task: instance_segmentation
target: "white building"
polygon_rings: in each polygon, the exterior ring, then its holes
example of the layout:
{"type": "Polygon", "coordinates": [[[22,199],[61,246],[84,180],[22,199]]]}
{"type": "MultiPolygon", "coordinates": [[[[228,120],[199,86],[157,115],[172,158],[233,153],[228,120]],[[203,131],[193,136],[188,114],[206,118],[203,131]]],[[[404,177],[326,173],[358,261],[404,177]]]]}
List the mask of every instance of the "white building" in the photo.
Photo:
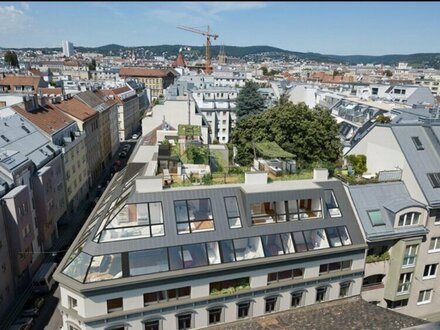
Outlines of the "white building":
{"type": "Polygon", "coordinates": [[[74,48],[73,43],[72,43],[67,40],[63,40],[62,43],[62,47],[64,56],[69,57],[73,56],[74,54],[74,48]]]}

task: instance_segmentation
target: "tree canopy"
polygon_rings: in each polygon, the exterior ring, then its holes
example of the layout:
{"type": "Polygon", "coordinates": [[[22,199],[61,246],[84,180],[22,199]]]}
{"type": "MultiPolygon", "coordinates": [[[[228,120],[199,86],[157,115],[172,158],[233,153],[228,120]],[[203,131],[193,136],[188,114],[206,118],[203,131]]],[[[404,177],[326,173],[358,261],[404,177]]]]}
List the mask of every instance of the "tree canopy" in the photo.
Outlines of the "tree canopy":
{"type": "Polygon", "coordinates": [[[13,51],[12,51],[9,50],[5,53],[4,58],[5,63],[13,67],[19,67],[19,64],[17,54],[13,51]]]}
{"type": "Polygon", "coordinates": [[[237,122],[249,115],[256,114],[261,112],[265,110],[264,98],[258,91],[259,86],[256,82],[248,81],[238,94],[236,101],[236,106],[237,122]]]}
{"type": "Polygon", "coordinates": [[[300,166],[306,166],[318,162],[328,162],[335,163],[340,157],[341,147],[337,122],[331,117],[329,111],[319,108],[311,109],[303,103],[296,105],[290,102],[286,102],[261,113],[248,116],[238,123],[232,134],[232,141],[237,148],[236,162],[242,165],[251,165],[254,153],[254,143],[268,141],[272,141],[276,143],[284,150],[295,155],[297,161],[300,166]]]}

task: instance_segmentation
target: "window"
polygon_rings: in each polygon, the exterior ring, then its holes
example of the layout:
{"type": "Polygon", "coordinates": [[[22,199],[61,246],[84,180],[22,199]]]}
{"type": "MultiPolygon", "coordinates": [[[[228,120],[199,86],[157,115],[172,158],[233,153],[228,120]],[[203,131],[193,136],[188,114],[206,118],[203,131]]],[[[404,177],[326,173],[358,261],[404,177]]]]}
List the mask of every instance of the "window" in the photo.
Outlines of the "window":
{"type": "Polygon", "coordinates": [[[404,273],[400,275],[399,283],[397,291],[397,294],[405,294],[409,293],[409,291],[413,273],[404,273]]]}
{"type": "Polygon", "coordinates": [[[298,307],[303,305],[304,304],[304,300],[305,292],[303,291],[296,291],[291,294],[292,298],[291,299],[291,307],[298,307]]]}
{"type": "Polygon", "coordinates": [[[30,131],[26,126],[22,125],[21,127],[26,133],[30,133],[30,131]]]}
{"type": "Polygon", "coordinates": [[[2,135],[0,135],[1,138],[6,142],[10,142],[10,141],[6,136],[2,135]]]}
{"type": "Polygon", "coordinates": [[[382,217],[381,211],[379,210],[370,210],[372,211],[367,211],[368,215],[373,226],[378,226],[385,225],[385,223],[382,217]]]}
{"type": "Polygon", "coordinates": [[[186,286],[188,287],[183,287],[175,289],[172,289],[154,292],[146,293],[143,295],[144,299],[144,306],[148,306],[150,304],[154,303],[158,303],[167,301],[176,300],[189,299],[191,292],[191,286],[186,286]]]}
{"type": "Polygon", "coordinates": [[[341,217],[341,213],[337,202],[333,191],[331,190],[326,190],[324,191],[325,197],[325,203],[327,207],[330,217],[334,218],[335,217],[341,217]]]}
{"type": "Polygon", "coordinates": [[[77,307],[77,300],[75,298],[68,296],[68,302],[69,308],[74,309],[78,308],[77,307]]]}
{"type": "Polygon", "coordinates": [[[429,279],[434,278],[436,277],[436,273],[438,264],[429,264],[425,266],[423,275],[423,279],[429,279]]]}
{"type": "Polygon", "coordinates": [[[419,137],[417,136],[415,137],[411,137],[412,140],[417,150],[424,150],[423,144],[421,142],[419,137]]]}
{"type": "Polygon", "coordinates": [[[417,251],[418,253],[418,245],[409,245],[407,246],[406,246],[404,258],[402,267],[408,267],[415,266],[417,251]]]}
{"type": "Polygon", "coordinates": [[[387,308],[391,309],[395,309],[400,308],[407,306],[408,303],[408,299],[402,299],[404,300],[392,301],[387,301],[387,308]]]}
{"type": "Polygon", "coordinates": [[[240,214],[236,197],[226,197],[224,198],[227,215],[228,218],[229,228],[233,229],[234,228],[240,228],[242,227],[240,214]]]}
{"type": "Polygon", "coordinates": [[[398,226],[408,226],[415,225],[419,224],[420,213],[416,212],[410,212],[400,216],[398,224],[398,226]]]}
{"type": "Polygon", "coordinates": [[[382,281],[385,276],[384,274],[375,274],[377,275],[372,275],[364,278],[362,286],[365,287],[377,285],[383,285],[382,281]]]}
{"type": "Polygon", "coordinates": [[[276,282],[285,280],[289,280],[299,278],[303,278],[304,270],[304,268],[296,268],[298,269],[288,270],[277,272],[270,273],[269,272],[267,282],[268,280],[268,284],[276,282]]]}
{"type": "Polygon", "coordinates": [[[321,275],[332,272],[346,270],[352,269],[351,268],[352,261],[350,260],[345,260],[347,261],[332,262],[334,263],[325,264],[321,264],[320,267],[319,271],[319,275],[321,275]]]}
{"type": "Polygon", "coordinates": [[[438,214],[435,218],[434,223],[434,225],[440,225],[440,217],[438,214]]]}
{"type": "Polygon", "coordinates": [[[429,173],[427,174],[433,188],[439,188],[440,186],[440,173],[429,173]]]}
{"type": "Polygon", "coordinates": [[[419,294],[417,304],[426,304],[431,302],[432,293],[432,289],[427,289],[429,290],[423,290],[419,292],[419,294]]]}
{"type": "Polygon", "coordinates": [[[265,313],[270,313],[276,310],[277,306],[277,302],[278,298],[277,296],[275,297],[270,297],[265,299],[265,313]]]}
{"type": "Polygon", "coordinates": [[[192,327],[192,314],[190,313],[186,313],[188,314],[183,314],[178,316],[178,330],[182,330],[191,329],[192,327]]]}
{"type": "Polygon", "coordinates": [[[433,237],[435,238],[431,238],[430,244],[428,252],[436,252],[440,251],[440,237],[433,237]]]}
{"type": "Polygon", "coordinates": [[[160,320],[149,320],[151,321],[146,321],[144,324],[144,329],[147,330],[160,330],[160,320]]]}
{"type": "Polygon", "coordinates": [[[237,304],[238,316],[237,314],[238,319],[246,318],[250,316],[250,308],[251,302],[249,301],[245,302],[242,302],[237,304]]]}
{"type": "Polygon", "coordinates": [[[250,281],[249,277],[244,277],[246,278],[241,278],[210,283],[210,295],[220,294],[224,292],[235,292],[244,289],[250,288],[250,281]]]}
{"type": "Polygon", "coordinates": [[[339,297],[341,298],[346,297],[350,295],[351,282],[343,282],[345,283],[341,283],[340,286],[339,297]]]}
{"type": "Polygon", "coordinates": [[[214,222],[212,214],[211,204],[210,199],[200,199],[177,201],[174,202],[178,233],[181,234],[205,231],[210,231],[214,230],[214,222]]]}
{"type": "Polygon", "coordinates": [[[213,308],[209,310],[208,311],[209,321],[209,325],[214,324],[216,324],[222,322],[222,314],[223,308],[219,307],[217,308],[213,308]]]}
{"type": "Polygon", "coordinates": [[[117,298],[113,299],[107,300],[107,312],[110,313],[123,310],[123,298],[117,298]]]}
{"type": "Polygon", "coordinates": [[[316,301],[317,303],[325,301],[327,299],[328,287],[321,287],[316,289],[316,301]]]}

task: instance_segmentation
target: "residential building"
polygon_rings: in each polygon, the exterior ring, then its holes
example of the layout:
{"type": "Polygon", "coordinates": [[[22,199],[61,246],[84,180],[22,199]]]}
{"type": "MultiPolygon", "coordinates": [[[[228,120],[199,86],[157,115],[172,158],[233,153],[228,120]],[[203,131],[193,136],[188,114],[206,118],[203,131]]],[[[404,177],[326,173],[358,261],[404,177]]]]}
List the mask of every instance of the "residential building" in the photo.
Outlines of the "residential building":
{"type": "Polygon", "coordinates": [[[289,309],[359,295],[362,283],[366,244],[341,181],[327,178],[328,170],[316,170],[314,180],[288,181],[267,183],[267,173],[247,172],[244,184],[190,187],[162,190],[162,177],[144,177],[151,165],[143,153],[133,156],[134,161],[115,176],[54,275],[55,279],[60,282],[61,294],[59,308],[63,317],[63,326],[72,329],[180,329],[199,328],[251,318],[289,309]]]}
{"type": "Polygon", "coordinates": [[[72,43],[67,40],[63,40],[62,43],[63,56],[70,57],[74,55],[74,48],[73,43],[72,43]]]}
{"type": "Polygon", "coordinates": [[[244,87],[246,79],[246,72],[225,67],[219,67],[211,74],[214,78],[214,86],[217,87],[221,86],[238,87],[244,87]]]}
{"type": "MultiPolygon", "coordinates": [[[[429,231],[426,235],[426,242],[415,241],[409,245],[420,245],[417,252],[418,259],[412,275],[402,276],[402,280],[407,286],[412,285],[417,292],[408,296],[394,296],[394,306],[409,306],[403,309],[407,314],[427,317],[435,312],[435,292],[439,290],[431,268],[440,261],[438,253],[439,249],[437,243],[440,239],[440,205],[438,195],[439,182],[438,169],[440,165],[439,143],[440,127],[437,121],[428,119],[423,122],[405,121],[405,120],[387,125],[375,125],[347,154],[366,154],[368,173],[374,174],[382,171],[401,172],[400,176],[406,187],[411,198],[425,207],[428,213],[425,227],[429,231]],[[414,308],[418,303],[426,306],[414,308]],[[432,296],[428,296],[431,289],[432,296]],[[426,270],[428,275],[424,275],[426,270]]],[[[418,223],[424,224],[423,212],[413,204],[418,209],[405,211],[420,213],[419,222],[411,220],[408,231],[411,227],[415,230],[419,227],[418,223]]],[[[401,243],[398,251],[404,248],[405,244],[401,243]]],[[[393,261],[398,268],[399,261],[393,261]]],[[[401,272],[408,273],[409,269],[401,272]]]]}
{"type": "MultiPolygon", "coordinates": [[[[8,311],[9,307],[15,296],[14,270],[14,266],[13,259],[11,259],[11,253],[9,245],[9,241],[14,238],[8,236],[8,232],[6,228],[6,223],[3,209],[4,209],[3,203],[0,203],[0,258],[1,276],[2,280],[0,282],[0,318],[4,317],[8,311]]],[[[3,191],[4,188],[2,184],[3,191]]],[[[2,182],[3,184],[6,182],[2,182]]]]}
{"type": "Polygon", "coordinates": [[[47,87],[47,83],[39,76],[33,76],[13,75],[9,75],[0,79],[0,92],[4,93],[19,94],[37,94],[40,88],[47,87]]]}
{"type": "Polygon", "coordinates": [[[382,99],[403,104],[412,105],[425,104],[430,105],[434,104],[435,100],[433,95],[430,89],[426,87],[422,87],[417,85],[379,85],[371,84],[368,91],[363,93],[363,98],[376,99],[382,99]]]}
{"type": "Polygon", "coordinates": [[[121,67],[119,72],[119,76],[124,79],[133,79],[138,81],[144,83],[146,87],[151,89],[151,95],[153,99],[157,98],[164,95],[164,89],[168,88],[168,86],[172,85],[177,77],[177,73],[173,70],[169,69],[153,69],[141,67],[121,67]]]}

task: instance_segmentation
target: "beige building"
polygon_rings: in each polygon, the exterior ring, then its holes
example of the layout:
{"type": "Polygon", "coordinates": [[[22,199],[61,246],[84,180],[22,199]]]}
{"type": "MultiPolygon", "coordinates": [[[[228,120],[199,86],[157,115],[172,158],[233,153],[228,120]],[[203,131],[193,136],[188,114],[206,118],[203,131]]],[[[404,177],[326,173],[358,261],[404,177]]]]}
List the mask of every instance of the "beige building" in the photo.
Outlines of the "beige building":
{"type": "Polygon", "coordinates": [[[151,89],[151,95],[153,99],[163,96],[164,90],[169,86],[173,84],[178,74],[174,70],[168,69],[155,69],[140,67],[122,67],[119,72],[119,76],[124,79],[134,79],[145,84],[146,87],[151,89]]]}

